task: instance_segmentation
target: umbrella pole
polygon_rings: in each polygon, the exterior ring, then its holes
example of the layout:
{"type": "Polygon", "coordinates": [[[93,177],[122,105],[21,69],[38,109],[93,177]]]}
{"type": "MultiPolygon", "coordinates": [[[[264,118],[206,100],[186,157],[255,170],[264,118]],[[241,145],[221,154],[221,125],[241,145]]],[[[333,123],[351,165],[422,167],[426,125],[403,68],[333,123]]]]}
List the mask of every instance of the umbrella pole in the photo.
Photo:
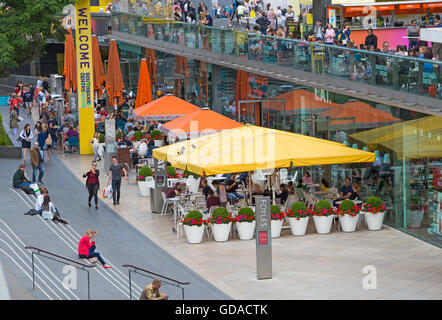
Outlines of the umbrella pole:
{"type": "Polygon", "coordinates": [[[250,203],[249,205],[253,204],[252,203],[252,181],[251,177],[252,171],[250,171],[248,175],[249,181],[248,188],[249,186],[249,202],[250,200],[249,204],[250,203]]]}

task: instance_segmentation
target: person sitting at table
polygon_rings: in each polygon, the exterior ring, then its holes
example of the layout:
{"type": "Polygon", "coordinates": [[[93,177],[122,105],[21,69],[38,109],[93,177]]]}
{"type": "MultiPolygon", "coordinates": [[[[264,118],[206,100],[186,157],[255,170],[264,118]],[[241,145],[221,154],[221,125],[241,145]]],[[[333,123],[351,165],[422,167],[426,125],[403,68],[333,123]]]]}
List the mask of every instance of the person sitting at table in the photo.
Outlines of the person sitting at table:
{"type": "Polygon", "coordinates": [[[206,179],[202,179],[201,182],[202,192],[207,200],[208,196],[209,198],[209,192],[213,190],[209,187],[206,179]]]}
{"type": "Polygon", "coordinates": [[[214,180],[212,183],[212,184],[217,190],[217,194],[219,195],[220,201],[220,206],[225,207],[226,207],[227,201],[227,193],[226,189],[224,185],[220,184],[218,180],[214,180]]]}
{"type": "Polygon", "coordinates": [[[345,199],[353,200],[355,199],[357,195],[355,191],[354,190],[349,177],[346,177],[344,186],[341,187],[340,194],[340,198],[337,200],[347,200],[345,199]]]}
{"type": "Polygon", "coordinates": [[[303,188],[303,180],[301,179],[299,179],[297,185],[296,189],[297,188],[303,188]]]}
{"type": "Polygon", "coordinates": [[[208,195],[208,196],[206,200],[206,206],[208,211],[210,212],[210,208],[213,206],[218,207],[216,206],[220,206],[220,199],[216,194],[215,196],[213,191],[209,186],[208,195]]]}
{"type": "Polygon", "coordinates": [[[276,198],[280,198],[281,199],[281,203],[284,204],[286,201],[288,197],[289,193],[285,184],[284,183],[280,185],[280,192],[277,196],[276,194],[276,198]]]}
{"type": "Polygon", "coordinates": [[[321,190],[324,191],[328,191],[329,189],[329,185],[328,181],[324,178],[322,178],[321,183],[321,190]]]}
{"type": "Polygon", "coordinates": [[[262,186],[261,185],[257,183],[253,183],[252,191],[252,195],[262,195],[264,194],[264,190],[262,186]]]}
{"type": "Polygon", "coordinates": [[[118,147],[128,147],[132,148],[133,146],[132,142],[127,138],[125,134],[121,134],[120,140],[119,140],[117,144],[118,144],[118,147]]]}
{"type": "Polygon", "coordinates": [[[288,189],[289,194],[294,194],[295,190],[295,185],[294,187],[293,181],[289,181],[287,187],[287,191],[288,189]]]}
{"type": "Polygon", "coordinates": [[[303,178],[302,179],[303,185],[307,186],[308,185],[312,183],[312,179],[309,172],[307,170],[304,174],[303,178]]]}
{"type": "Polygon", "coordinates": [[[244,198],[244,196],[236,192],[240,180],[238,179],[236,179],[236,174],[234,173],[227,178],[226,183],[227,197],[234,203],[239,201],[239,200],[244,198]]]}
{"type": "Polygon", "coordinates": [[[166,196],[166,198],[172,198],[176,197],[180,195],[182,191],[182,184],[179,182],[177,182],[174,187],[169,190],[166,196]]]}

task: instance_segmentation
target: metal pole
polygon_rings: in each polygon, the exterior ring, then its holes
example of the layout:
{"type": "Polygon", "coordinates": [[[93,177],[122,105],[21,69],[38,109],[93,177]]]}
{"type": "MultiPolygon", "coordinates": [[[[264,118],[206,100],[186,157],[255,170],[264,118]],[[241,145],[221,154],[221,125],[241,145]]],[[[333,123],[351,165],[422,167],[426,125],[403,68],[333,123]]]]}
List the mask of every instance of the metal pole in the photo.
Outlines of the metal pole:
{"type": "Polygon", "coordinates": [[[88,300],[90,300],[90,280],[89,271],[85,270],[87,272],[88,284],[88,300]]]}
{"type": "Polygon", "coordinates": [[[33,290],[35,290],[35,284],[34,269],[34,253],[32,252],[32,276],[33,286],[33,290]]]}
{"type": "Polygon", "coordinates": [[[185,288],[181,287],[182,293],[182,300],[184,300],[184,289],[185,288]]]}
{"type": "Polygon", "coordinates": [[[131,270],[129,270],[129,286],[130,296],[130,300],[132,300],[131,285],[131,270]]]}

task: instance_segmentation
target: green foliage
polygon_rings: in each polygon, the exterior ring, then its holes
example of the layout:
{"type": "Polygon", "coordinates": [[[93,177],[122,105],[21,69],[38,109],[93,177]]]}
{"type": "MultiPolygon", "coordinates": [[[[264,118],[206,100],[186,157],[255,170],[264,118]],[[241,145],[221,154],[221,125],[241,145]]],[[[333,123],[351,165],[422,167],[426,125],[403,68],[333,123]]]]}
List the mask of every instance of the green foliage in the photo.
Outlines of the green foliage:
{"type": "Polygon", "coordinates": [[[155,129],[150,132],[150,136],[152,140],[161,140],[163,137],[163,135],[161,131],[155,129]]]}
{"type": "Polygon", "coordinates": [[[201,177],[201,176],[195,173],[191,172],[186,169],[185,168],[184,175],[186,178],[190,176],[191,175],[196,179],[200,177],[201,177]]]}
{"type": "Polygon", "coordinates": [[[222,207],[218,207],[213,211],[212,216],[210,220],[211,223],[217,223],[216,220],[221,221],[223,221],[220,223],[224,223],[226,224],[230,222],[229,219],[229,214],[226,208],[222,207]]]}
{"type": "Polygon", "coordinates": [[[168,175],[171,175],[169,176],[175,177],[176,175],[176,170],[175,168],[171,166],[167,166],[166,170],[168,175]]]}
{"type": "Polygon", "coordinates": [[[8,136],[3,126],[2,121],[2,117],[0,113],[0,146],[11,146],[13,145],[8,136]]]}
{"type": "Polygon", "coordinates": [[[120,139],[122,134],[122,131],[118,130],[116,133],[116,140],[120,139]]]}
{"type": "Polygon", "coordinates": [[[373,196],[372,197],[368,197],[367,202],[366,200],[366,205],[369,206],[376,208],[378,208],[382,206],[382,201],[379,197],[373,196]]]}
{"type": "Polygon", "coordinates": [[[356,205],[352,202],[354,201],[348,200],[343,200],[340,206],[339,207],[340,210],[344,211],[344,212],[348,210],[348,211],[352,211],[352,208],[356,205]]]}
{"type": "Polygon", "coordinates": [[[144,181],[147,179],[145,178],[153,175],[153,172],[151,168],[147,166],[143,166],[145,167],[140,168],[138,172],[138,180],[140,181],[144,181]]]}
{"type": "Polygon", "coordinates": [[[275,205],[272,205],[271,208],[271,214],[279,214],[280,212],[280,207],[275,205]]]}
{"type": "Polygon", "coordinates": [[[140,140],[142,139],[144,135],[142,131],[135,131],[134,135],[133,136],[134,138],[140,140]]]}
{"type": "Polygon", "coordinates": [[[102,133],[100,133],[99,136],[99,143],[104,143],[105,141],[105,135],[102,133]]]}
{"type": "Polygon", "coordinates": [[[327,210],[331,208],[331,205],[329,201],[325,200],[320,200],[315,206],[315,210],[321,210],[325,209],[327,210]]]}
{"type": "Polygon", "coordinates": [[[190,211],[185,217],[185,218],[199,220],[200,218],[201,220],[203,216],[201,212],[197,210],[192,210],[194,211],[190,211]]]}
{"type": "Polygon", "coordinates": [[[0,74],[7,75],[12,69],[31,62],[44,53],[44,48],[49,40],[54,38],[63,43],[66,32],[63,28],[60,22],[62,15],[62,9],[69,4],[75,4],[76,0],[2,0],[0,10],[0,74]]]}
{"type": "Polygon", "coordinates": [[[254,213],[252,209],[248,207],[243,207],[245,208],[240,208],[239,212],[238,210],[238,215],[244,215],[248,217],[253,217],[254,215],[254,213]]]}
{"type": "Polygon", "coordinates": [[[184,225],[195,226],[199,226],[206,222],[202,221],[203,216],[201,212],[197,210],[192,210],[194,211],[191,211],[186,215],[182,221],[184,225]]]}
{"type": "Polygon", "coordinates": [[[295,212],[299,212],[300,210],[304,211],[307,210],[307,209],[304,203],[300,202],[295,202],[292,204],[291,211],[295,212]]]}

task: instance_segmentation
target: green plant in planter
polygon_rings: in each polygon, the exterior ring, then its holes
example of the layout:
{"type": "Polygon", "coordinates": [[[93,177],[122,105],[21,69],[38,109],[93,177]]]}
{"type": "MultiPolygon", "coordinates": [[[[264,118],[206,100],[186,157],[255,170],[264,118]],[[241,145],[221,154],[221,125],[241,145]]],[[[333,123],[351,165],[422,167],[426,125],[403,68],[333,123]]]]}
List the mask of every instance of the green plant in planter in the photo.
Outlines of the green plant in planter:
{"type": "Polygon", "coordinates": [[[275,205],[272,205],[271,208],[271,220],[282,220],[284,218],[285,214],[281,212],[280,207],[275,205]]]}
{"type": "Polygon", "coordinates": [[[214,210],[210,219],[210,223],[213,224],[227,224],[235,220],[233,219],[232,219],[226,208],[222,207],[219,207],[214,210]]]}
{"type": "Polygon", "coordinates": [[[150,132],[150,138],[153,140],[162,140],[163,138],[163,133],[160,131],[155,129],[150,132]]]}
{"type": "Polygon", "coordinates": [[[102,133],[100,133],[99,136],[99,143],[104,143],[105,141],[105,135],[102,133]]]}
{"type": "Polygon", "coordinates": [[[339,207],[338,213],[339,215],[343,215],[347,214],[351,216],[355,216],[359,213],[360,209],[360,208],[355,205],[352,200],[343,200],[340,206],[339,207]]]}
{"type": "Polygon", "coordinates": [[[197,210],[192,210],[194,211],[191,211],[184,217],[182,221],[183,225],[186,225],[191,226],[195,225],[199,226],[205,223],[206,222],[202,219],[203,217],[203,216],[201,212],[197,210]]]}
{"type": "Polygon", "coordinates": [[[294,202],[292,205],[291,210],[288,210],[287,215],[289,217],[298,219],[308,217],[310,213],[309,212],[306,207],[304,203],[300,202],[294,202]]]}
{"type": "Polygon", "coordinates": [[[176,170],[175,168],[171,166],[167,166],[166,170],[168,175],[168,176],[173,178],[176,177],[177,173],[176,175],[176,170]]]}
{"type": "Polygon", "coordinates": [[[242,208],[238,211],[238,215],[236,221],[237,222],[253,222],[255,219],[255,215],[252,209],[248,207],[243,207],[245,208],[242,208]]]}
{"type": "Polygon", "coordinates": [[[332,208],[330,202],[326,200],[320,200],[315,206],[314,208],[313,215],[320,216],[328,216],[333,214],[334,213],[332,208]]]}
{"type": "Polygon", "coordinates": [[[141,168],[140,169],[138,172],[138,181],[145,181],[147,176],[148,177],[153,176],[153,172],[151,168],[147,166],[145,166],[141,168]]]}
{"type": "Polygon", "coordinates": [[[191,175],[196,179],[198,179],[200,176],[201,178],[201,176],[195,173],[191,172],[186,169],[185,169],[184,173],[184,177],[186,177],[186,178],[190,176],[191,175]]]}
{"type": "Polygon", "coordinates": [[[123,131],[118,130],[116,133],[116,140],[119,140],[121,138],[122,132],[123,131]]]}
{"type": "Polygon", "coordinates": [[[363,207],[363,210],[367,212],[373,213],[375,214],[380,212],[384,212],[386,208],[382,201],[379,197],[373,196],[368,198],[366,202],[363,207]]]}
{"type": "Polygon", "coordinates": [[[143,139],[144,135],[145,134],[141,131],[136,131],[133,136],[133,140],[137,141],[141,141],[139,140],[143,139]]]}

